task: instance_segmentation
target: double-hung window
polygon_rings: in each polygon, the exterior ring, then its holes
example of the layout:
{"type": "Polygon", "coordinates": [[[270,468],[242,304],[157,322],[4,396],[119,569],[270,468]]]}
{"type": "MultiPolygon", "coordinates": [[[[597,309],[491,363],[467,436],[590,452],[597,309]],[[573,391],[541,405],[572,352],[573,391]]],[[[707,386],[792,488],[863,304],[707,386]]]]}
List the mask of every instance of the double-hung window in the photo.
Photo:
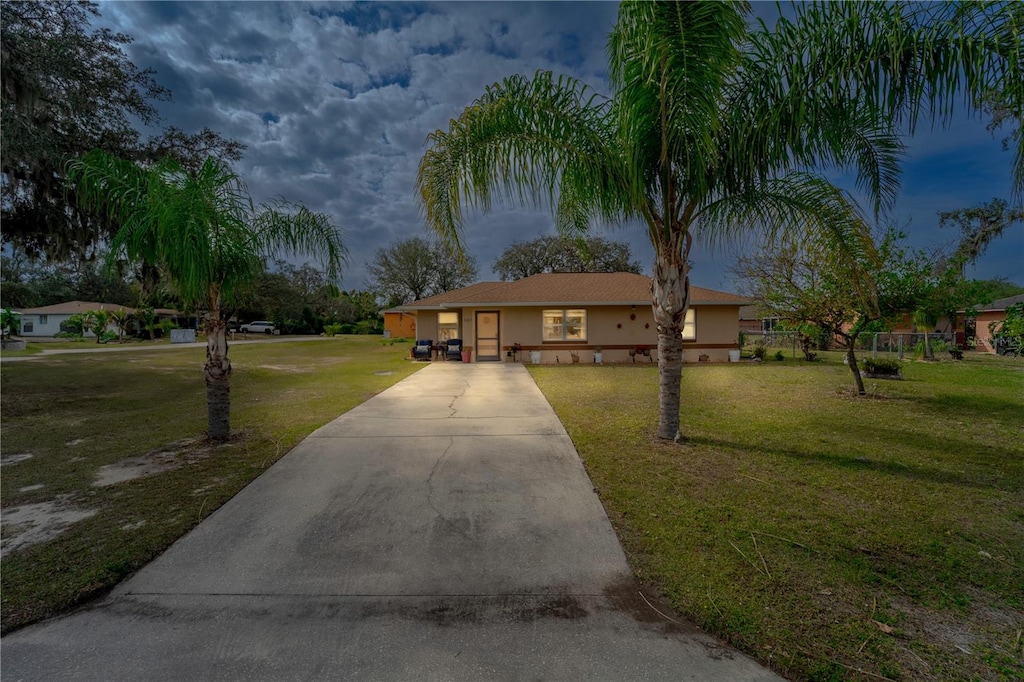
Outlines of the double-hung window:
{"type": "Polygon", "coordinates": [[[543,341],[587,341],[587,311],[583,309],[551,309],[543,311],[543,341]]]}

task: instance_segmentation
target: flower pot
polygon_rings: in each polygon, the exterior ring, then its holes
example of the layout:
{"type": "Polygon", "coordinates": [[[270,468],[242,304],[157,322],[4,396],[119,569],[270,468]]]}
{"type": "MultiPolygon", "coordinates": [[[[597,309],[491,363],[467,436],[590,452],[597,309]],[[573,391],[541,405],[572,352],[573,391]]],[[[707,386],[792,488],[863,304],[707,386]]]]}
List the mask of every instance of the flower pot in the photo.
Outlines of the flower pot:
{"type": "Polygon", "coordinates": [[[541,351],[530,351],[530,360],[532,364],[539,364],[541,360],[541,351]]]}
{"type": "Polygon", "coordinates": [[[595,352],[594,357],[594,362],[597,364],[601,364],[603,359],[603,355],[602,352],[595,352]]]}
{"type": "Polygon", "coordinates": [[[467,363],[471,362],[472,348],[465,348],[461,353],[462,362],[467,363]]]}
{"type": "Polygon", "coordinates": [[[737,349],[738,350],[728,350],[728,356],[729,362],[739,362],[741,355],[741,351],[737,349]]]}

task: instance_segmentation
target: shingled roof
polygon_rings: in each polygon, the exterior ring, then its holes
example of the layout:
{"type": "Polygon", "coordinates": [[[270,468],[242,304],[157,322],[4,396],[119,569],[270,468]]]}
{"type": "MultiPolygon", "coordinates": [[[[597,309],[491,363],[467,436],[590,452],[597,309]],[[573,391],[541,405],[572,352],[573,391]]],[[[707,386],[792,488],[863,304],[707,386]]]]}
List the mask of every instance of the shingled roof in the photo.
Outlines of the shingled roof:
{"type": "MultiPolygon", "coordinates": [[[[544,273],[510,282],[484,282],[423,299],[396,308],[400,310],[438,309],[455,307],[565,305],[647,305],[651,303],[652,282],[649,277],[628,273],[544,273]]],[[[749,303],[749,299],[729,293],[691,286],[691,305],[740,305],[749,303]]]]}
{"type": "Polygon", "coordinates": [[[114,311],[122,309],[129,313],[134,313],[135,309],[131,307],[107,303],[76,301],[78,300],[38,307],[18,309],[18,313],[27,314],[58,315],[63,314],[72,315],[94,310],[104,309],[108,311],[114,311]]]}

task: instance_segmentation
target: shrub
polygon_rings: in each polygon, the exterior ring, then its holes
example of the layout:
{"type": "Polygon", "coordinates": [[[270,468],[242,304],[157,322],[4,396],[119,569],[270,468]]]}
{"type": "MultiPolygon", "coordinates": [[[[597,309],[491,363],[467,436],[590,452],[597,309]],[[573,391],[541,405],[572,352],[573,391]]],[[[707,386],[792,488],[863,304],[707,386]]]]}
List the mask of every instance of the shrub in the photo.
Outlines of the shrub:
{"type": "Polygon", "coordinates": [[[869,358],[864,361],[864,368],[867,373],[876,375],[887,376],[899,376],[901,372],[902,366],[898,360],[869,358]]]}
{"type": "Polygon", "coordinates": [[[767,353],[767,349],[763,341],[756,344],[753,350],[753,356],[757,359],[762,360],[766,357],[767,353]]]}
{"type": "Polygon", "coordinates": [[[777,350],[774,356],[775,360],[778,361],[784,361],[785,357],[783,352],[781,350],[777,350]]]}
{"type": "MultiPolygon", "coordinates": [[[[929,339],[929,345],[933,355],[944,352],[949,349],[949,345],[942,339],[937,338],[935,339],[929,339]]],[[[914,350],[917,357],[925,357],[925,345],[923,340],[917,343],[914,350]]]]}
{"type": "Polygon", "coordinates": [[[378,327],[377,323],[372,320],[362,320],[356,323],[356,334],[383,334],[383,329],[378,327]]]}
{"type": "Polygon", "coordinates": [[[3,338],[9,338],[20,331],[20,320],[21,314],[13,311],[9,308],[5,308],[0,315],[0,335],[3,338]]]}
{"type": "Polygon", "coordinates": [[[1005,355],[1021,355],[1024,351],[1024,302],[1019,302],[1009,307],[1006,312],[1005,320],[989,323],[989,330],[992,335],[993,346],[998,354],[1005,355]]]}
{"type": "Polygon", "coordinates": [[[60,324],[60,333],[58,336],[64,335],[65,338],[82,337],[84,333],[84,318],[83,314],[79,313],[70,316],[69,318],[60,324]]]}
{"type": "Polygon", "coordinates": [[[343,325],[338,323],[334,324],[328,324],[324,326],[324,333],[329,337],[333,337],[342,332],[343,325]]]}

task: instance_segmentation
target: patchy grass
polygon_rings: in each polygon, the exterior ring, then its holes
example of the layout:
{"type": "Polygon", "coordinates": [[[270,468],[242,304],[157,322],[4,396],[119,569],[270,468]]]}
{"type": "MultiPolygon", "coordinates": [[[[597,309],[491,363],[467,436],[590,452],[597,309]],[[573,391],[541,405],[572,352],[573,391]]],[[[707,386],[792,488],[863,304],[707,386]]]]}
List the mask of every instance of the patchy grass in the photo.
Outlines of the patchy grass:
{"type": "Polygon", "coordinates": [[[3,509],[2,618],[4,631],[50,616],[103,592],[145,564],[245,486],[313,430],[412,373],[418,367],[406,361],[407,346],[382,344],[380,337],[352,336],[326,340],[240,345],[232,346],[232,426],[237,435],[228,444],[213,446],[202,438],[206,425],[205,389],[202,376],[205,349],[195,347],[147,352],[58,355],[2,365],[2,401],[3,465],[0,494],[3,509]],[[31,545],[17,546],[26,531],[50,538],[31,545]],[[92,513],[83,519],[75,513],[92,513]]]}
{"type": "Polygon", "coordinates": [[[657,441],[657,368],[648,365],[529,367],[573,439],[639,577],[656,582],[681,613],[793,679],[1022,679],[1024,667],[1024,361],[975,355],[962,362],[905,363],[904,381],[867,380],[868,398],[853,397],[851,376],[838,354],[829,353],[819,362],[788,361],[733,365],[685,366],[683,376],[682,422],[687,441],[679,446],[657,441]]]}

